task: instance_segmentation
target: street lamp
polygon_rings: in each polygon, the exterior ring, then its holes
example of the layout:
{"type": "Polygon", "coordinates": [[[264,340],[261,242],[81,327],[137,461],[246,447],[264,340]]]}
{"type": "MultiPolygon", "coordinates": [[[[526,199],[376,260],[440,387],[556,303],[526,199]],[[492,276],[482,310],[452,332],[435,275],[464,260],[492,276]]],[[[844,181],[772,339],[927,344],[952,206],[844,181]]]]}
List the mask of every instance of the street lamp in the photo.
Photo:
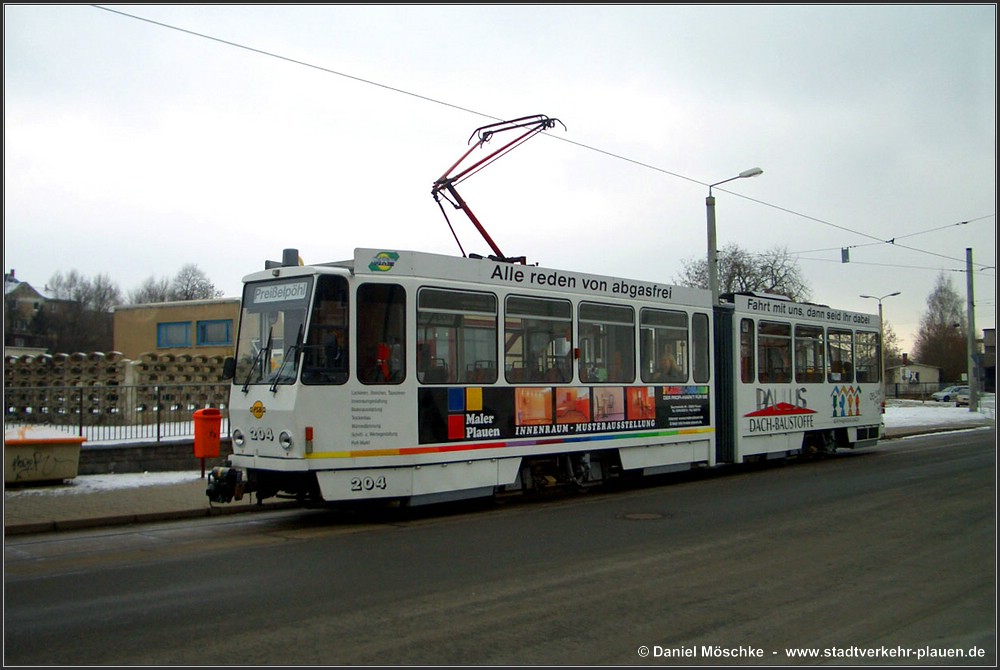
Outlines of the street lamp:
{"type": "Polygon", "coordinates": [[[743,171],[734,177],[709,185],[709,192],[706,200],[708,232],[708,255],[707,262],[708,266],[709,284],[712,295],[712,305],[719,304],[718,255],[716,235],[715,199],[712,193],[712,188],[721,184],[738,179],[758,176],[763,173],[762,168],[756,167],[743,171]]]}
{"type": "Polygon", "coordinates": [[[978,388],[979,381],[976,342],[974,296],[974,280],[972,248],[966,248],[967,301],[967,316],[968,322],[967,345],[968,358],[969,412],[978,412],[978,388]]]}
{"type": "Polygon", "coordinates": [[[874,299],[878,301],[878,313],[880,325],[880,339],[879,343],[880,363],[880,374],[883,404],[886,398],[886,388],[884,358],[884,330],[882,300],[887,298],[900,295],[902,293],[898,291],[880,297],[868,295],[860,295],[861,298],[874,299]]]}

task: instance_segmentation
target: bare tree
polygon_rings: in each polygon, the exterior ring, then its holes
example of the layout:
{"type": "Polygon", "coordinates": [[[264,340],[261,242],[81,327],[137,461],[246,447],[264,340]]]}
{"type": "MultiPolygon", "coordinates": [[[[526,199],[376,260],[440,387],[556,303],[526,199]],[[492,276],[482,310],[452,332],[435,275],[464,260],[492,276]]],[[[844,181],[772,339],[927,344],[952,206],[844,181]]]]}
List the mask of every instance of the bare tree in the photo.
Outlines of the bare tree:
{"type": "MultiPolygon", "coordinates": [[[[791,257],[786,248],[776,247],[760,254],[754,254],[734,244],[729,244],[718,253],[720,292],[762,292],[785,296],[792,300],[803,301],[808,300],[810,291],[795,258],[791,257]]],[[[683,272],[673,280],[677,284],[708,289],[707,259],[683,261],[683,272]]]]}
{"type": "Polygon", "coordinates": [[[204,272],[195,264],[185,264],[173,279],[170,289],[170,300],[189,300],[206,299],[222,297],[223,291],[217,290],[204,272]]]}
{"type": "Polygon", "coordinates": [[[165,302],[170,299],[171,280],[166,277],[158,279],[154,276],[149,276],[138,288],[133,290],[128,293],[128,304],[145,304],[165,302]]]}
{"type": "Polygon", "coordinates": [[[120,305],[123,301],[120,289],[107,274],[98,274],[92,279],[88,279],[76,270],[72,268],[65,276],[59,271],[51,278],[46,288],[53,298],[76,302],[84,309],[103,313],[110,312],[115,306],[120,305]]]}
{"type": "Polygon", "coordinates": [[[934,288],[928,297],[927,304],[928,309],[921,318],[920,327],[914,344],[914,358],[922,364],[940,367],[942,381],[960,381],[962,373],[967,371],[967,363],[966,324],[962,299],[954,287],[950,279],[940,272],[934,288]]]}
{"type": "Polygon", "coordinates": [[[122,293],[117,284],[113,282],[109,275],[103,274],[97,274],[91,282],[87,305],[92,311],[103,313],[109,313],[117,306],[123,303],[122,293]]]}
{"type": "Polygon", "coordinates": [[[758,286],[765,292],[783,295],[791,299],[802,301],[809,300],[810,290],[803,276],[796,259],[789,255],[787,248],[781,247],[775,247],[757,256],[758,286]]]}
{"type": "Polygon", "coordinates": [[[883,333],[883,340],[882,345],[884,362],[887,369],[891,367],[902,365],[902,348],[899,339],[892,326],[888,321],[884,321],[882,325],[883,333]]]}
{"type": "Polygon", "coordinates": [[[58,352],[77,352],[110,350],[113,345],[113,309],[122,303],[121,291],[108,275],[98,275],[90,280],[73,268],[66,275],[58,271],[50,280],[45,289],[55,301],[48,303],[38,313],[32,323],[32,330],[41,333],[46,333],[52,343],[51,348],[58,352]]]}
{"type": "Polygon", "coordinates": [[[70,300],[82,303],[86,292],[86,284],[89,283],[77,269],[72,269],[65,275],[59,270],[52,276],[45,288],[52,298],[63,300],[70,300]]]}

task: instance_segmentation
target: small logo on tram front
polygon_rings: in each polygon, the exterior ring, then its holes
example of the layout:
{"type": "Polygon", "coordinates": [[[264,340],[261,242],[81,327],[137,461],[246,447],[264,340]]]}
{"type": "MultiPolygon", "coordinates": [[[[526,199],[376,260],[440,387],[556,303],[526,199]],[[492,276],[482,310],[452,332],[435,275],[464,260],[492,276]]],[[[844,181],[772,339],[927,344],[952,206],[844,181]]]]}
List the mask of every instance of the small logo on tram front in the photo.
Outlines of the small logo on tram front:
{"type": "Polygon", "coordinates": [[[387,272],[391,270],[399,258],[399,254],[392,252],[385,252],[384,251],[376,254],[368,266],[371,271],[380,272],[387,272]]]}
{"type": "Polygon", "coordinates": [[[266,413],[266,409],[262,402],[258,400],[251,407],[249,411],[255,418],[259,419],[266,413]]]}

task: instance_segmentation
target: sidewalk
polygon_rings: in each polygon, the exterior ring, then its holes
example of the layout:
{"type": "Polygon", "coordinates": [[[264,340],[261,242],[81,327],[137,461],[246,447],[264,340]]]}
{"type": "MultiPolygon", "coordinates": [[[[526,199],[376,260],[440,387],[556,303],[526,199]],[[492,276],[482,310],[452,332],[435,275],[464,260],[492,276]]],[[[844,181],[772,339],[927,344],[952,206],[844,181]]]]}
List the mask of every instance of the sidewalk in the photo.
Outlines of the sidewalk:
{"type": "MultiPolygon", "coordinates": [[[[106,488],[85,485],[92,479],[141,478],[145,475],[91,475],[69,480],[62,484],[42,486],[4,487],[4,528],[6,536],[138,523],[295,508],[299,503],[282,499],[269,498],[259,505],[254,496],[248,495],[241,501],[222,504],[210,502],[206,494],[207,474],[202,479],[199,472],[151,473],[147,481],[136,484],[106,488]]],[[[969,425],[942,424],[937,426],[922,425],[887,429],[886,439],[973,427],[969,425]]],[[[980,426],[994,425],[985,416],[980,426]]]]}
{"type": "MultiPolygon", "coordinates": [[[[62,484],[15,487],[4,487],[4,535],[14,535],[180,519],[296,508],[298,502],[271,498],[259,505],[255,496],[247,495],[242,500],[223,504],[213,503],[206,496],[207,478],[202,479],[199,472],[179,472],[160,482],[100,489],[81,485],[85,481],[99,476],[77,477],[62,484]]],[[[129,478],[134,481],[144,475],[104,475],[103,478],[129,478]]]]}

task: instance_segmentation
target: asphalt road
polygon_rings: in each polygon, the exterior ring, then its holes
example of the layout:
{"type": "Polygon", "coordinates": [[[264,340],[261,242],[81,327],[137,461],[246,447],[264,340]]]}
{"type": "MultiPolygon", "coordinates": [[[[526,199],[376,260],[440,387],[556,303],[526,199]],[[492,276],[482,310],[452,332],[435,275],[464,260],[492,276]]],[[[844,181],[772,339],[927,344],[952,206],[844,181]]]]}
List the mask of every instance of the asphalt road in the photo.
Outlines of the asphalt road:
{"type": "Polygon", "coordinates": [[[5,664],[141,665],[636,665],[996,665],[996,433],[982,430],[905,440],[820,461],[658,479],[652,486],[517,504],[352,515],[318,511],[265,512],[250,519],[217,518],[88,532],[9,538],[5,543],[5,664]]]}

